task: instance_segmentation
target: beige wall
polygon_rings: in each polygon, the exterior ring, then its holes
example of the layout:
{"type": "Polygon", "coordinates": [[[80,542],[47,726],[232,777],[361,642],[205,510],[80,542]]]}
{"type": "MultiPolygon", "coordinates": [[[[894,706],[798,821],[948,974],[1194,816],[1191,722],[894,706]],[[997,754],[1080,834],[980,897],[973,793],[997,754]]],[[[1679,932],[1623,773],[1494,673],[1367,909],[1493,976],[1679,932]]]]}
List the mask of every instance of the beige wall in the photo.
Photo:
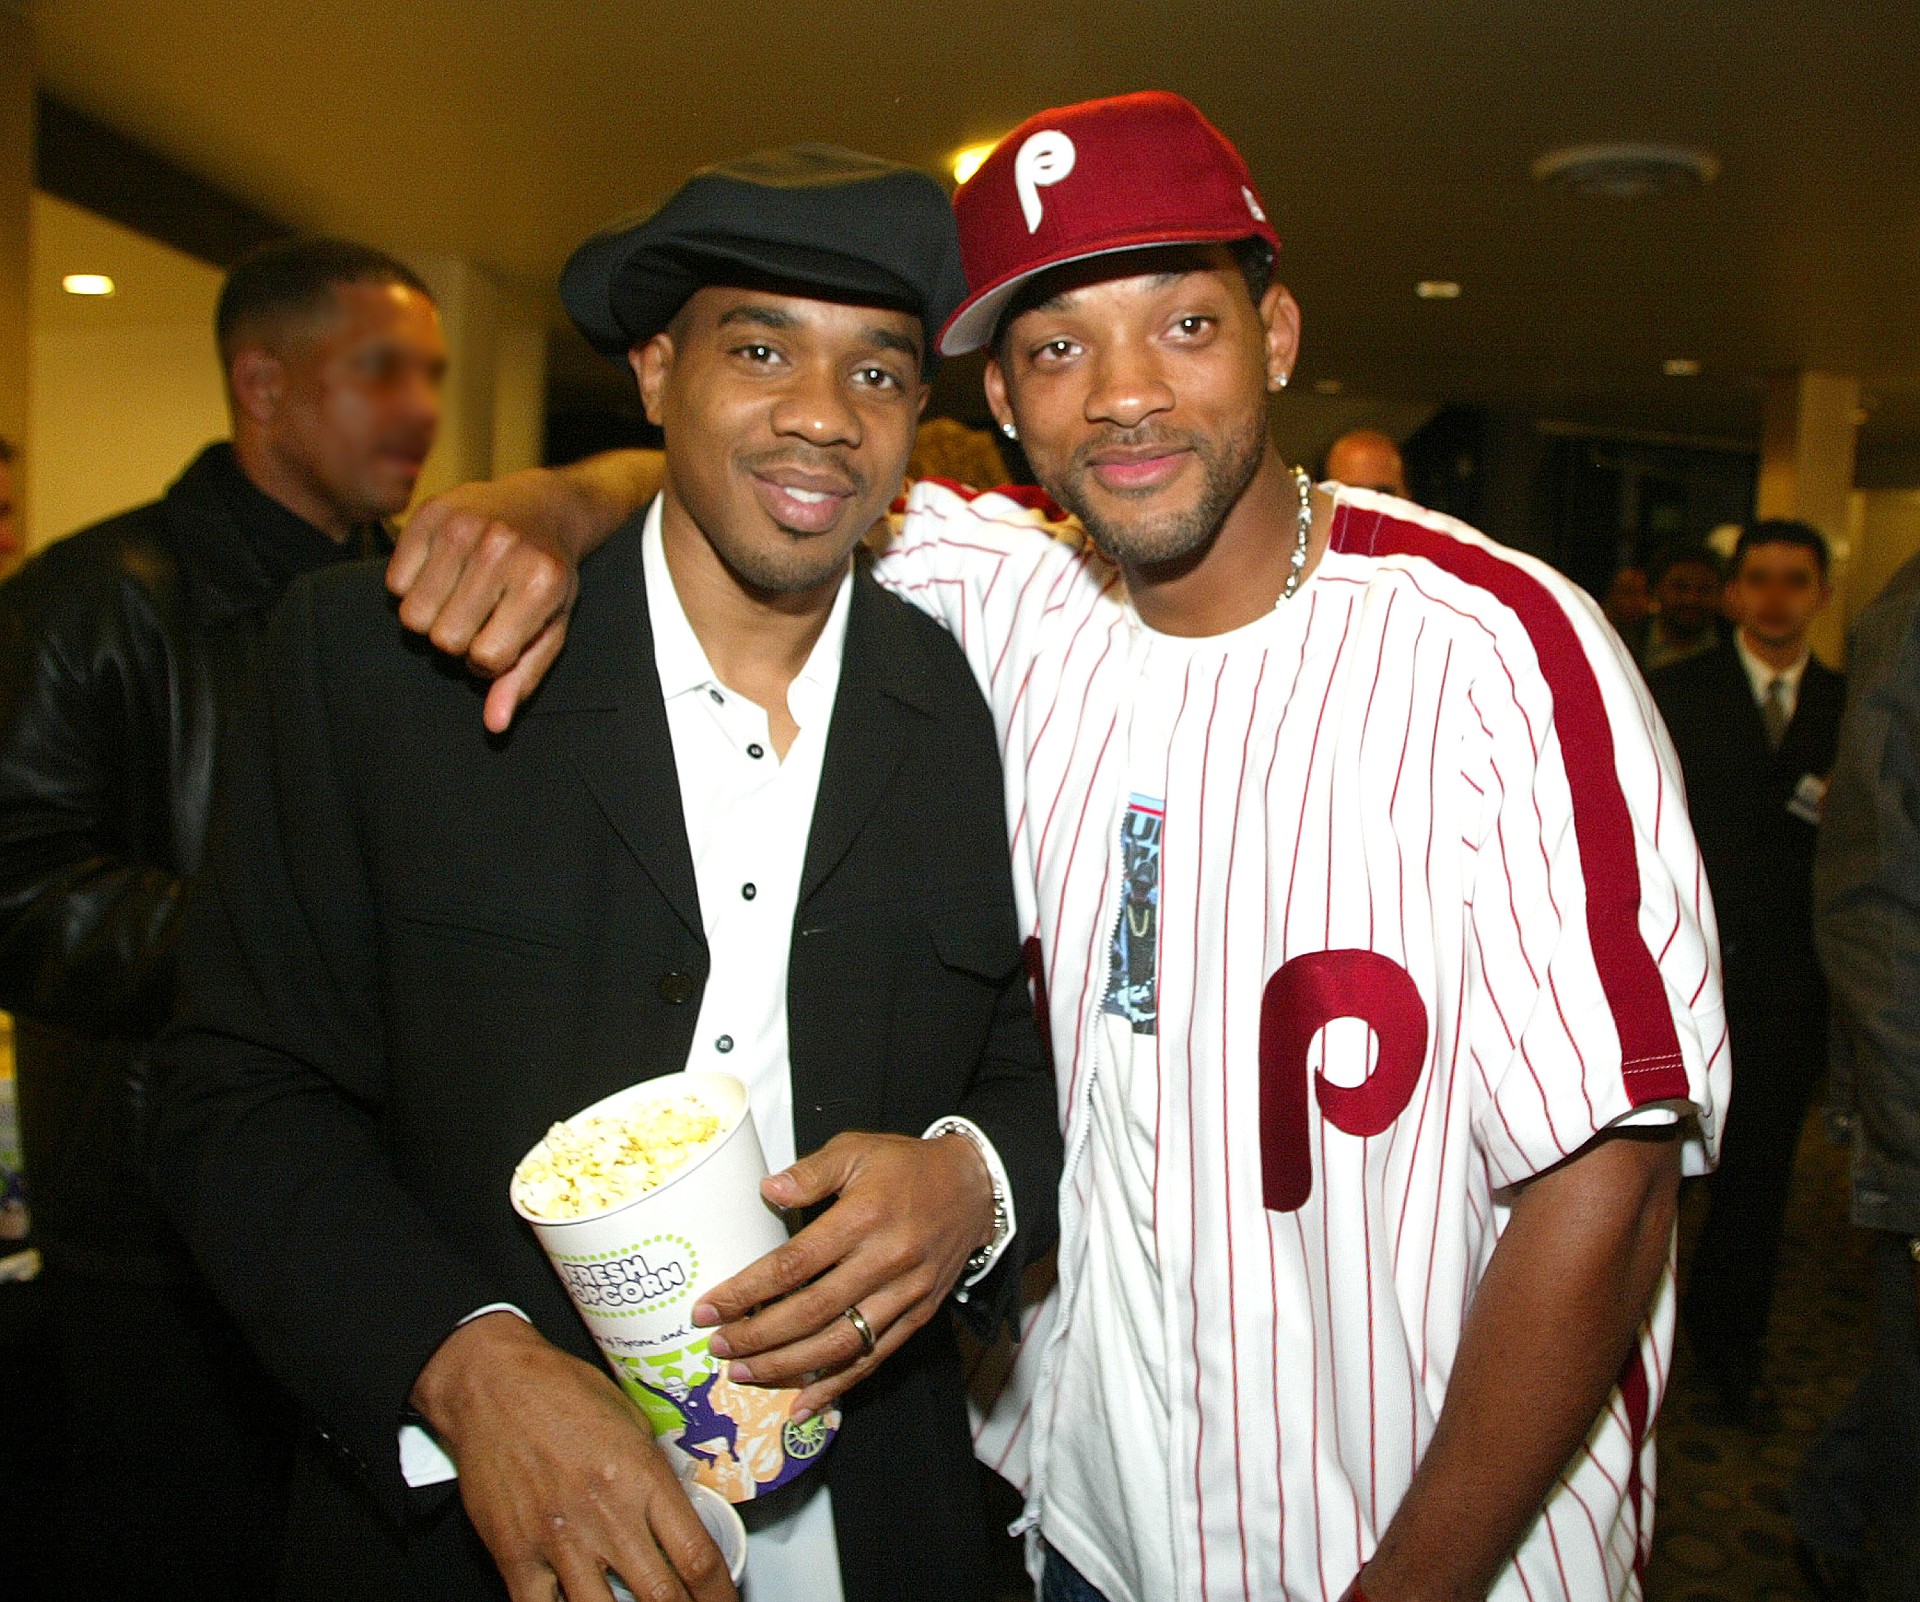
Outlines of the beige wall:
{"type": "Polygon", "coordinates": [[[496,390],[494,400],[492,471],[496,476],[539,465],[543,459],[546,405],[547,331],[537,308],[504,324],[500,332],[496,357],[496,390]]]}
{"type": "Polygon", "coordinates": [[[34,370],[31,417],[37,473],[27,526],[30,551],[111,514],[157,497],[205,444],[228,434],[228,418],[208,321],[189,325],[119,325],[94,331],[62,327],[35,329],[32,341],[34,370]]]}
{"type": "Polygon", "coordinates": [[[29,550],[160,494],[203,445],[228,434],[228,421],[213,334],[213,314],[222,276],[216,269],[47,195],[33,197],[31,431],[35,474],[27,527],[29,550]],[[58,286],[62,274],[76,271],[106,272],[119,286],[114,297],[92,300],[67,295],[58,286]]]}

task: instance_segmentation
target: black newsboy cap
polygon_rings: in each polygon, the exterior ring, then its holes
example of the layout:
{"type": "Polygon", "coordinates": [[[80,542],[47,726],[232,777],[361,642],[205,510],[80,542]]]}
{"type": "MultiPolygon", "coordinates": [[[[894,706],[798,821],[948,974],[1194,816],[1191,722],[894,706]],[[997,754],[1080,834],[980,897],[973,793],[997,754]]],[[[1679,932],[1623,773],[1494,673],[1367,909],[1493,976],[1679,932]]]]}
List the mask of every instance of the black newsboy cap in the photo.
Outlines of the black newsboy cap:
{"type": "Polygon", "coordinates": [[[559,293],[571,318],[596,349],[616,359],[663,330],[697,288],[716,283],[776,285],[855,303],[884,305],[918,316],[924,324],[929,364],[938,330],[967,293],[951,206],[942,187],[925,173],[868,155],[822,144],[803,144],[735,159],[700,171],[650,216],[616,223],[577,248],[562,271],[559,293]]]}

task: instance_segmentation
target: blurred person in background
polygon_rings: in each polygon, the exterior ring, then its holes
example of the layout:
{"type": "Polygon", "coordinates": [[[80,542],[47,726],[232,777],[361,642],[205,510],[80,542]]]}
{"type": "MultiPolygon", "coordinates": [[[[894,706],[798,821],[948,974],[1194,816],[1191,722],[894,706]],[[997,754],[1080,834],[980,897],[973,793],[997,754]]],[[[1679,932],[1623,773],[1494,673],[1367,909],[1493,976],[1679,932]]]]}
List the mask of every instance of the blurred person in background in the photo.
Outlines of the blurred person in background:
{"type": "Polygon", "coordinates": [[[174,939],[185,886],[200,866],[221,731],[249,670],[270,609],[297,573],[387,549],[383,520],[404,510],[438,427],[445,348],[433,300],[401,263],[360,245],[323,240],[271,245],[232,270],[219,300],[216,334],[230,401],[233,441],[209,446],[161,498],[55,543],[0,589],[0,1004],[17,1015],[19,1112],[49,1323],[68,1397],[59,1536],[73,1596],[250,1598],[272,1592],[290,1447],[289,1409],[203,1286],[144,1180],[149,1044],[175,1004],[174,939]]]}
{"type": "Polygon", "coordinates": [[[929,478],[976,488],[991,488],[1007,481],[1007,467],[991,432],[972,428],[951,418],[932,418],[920,424],[906,474],[910,483],[929,478]]]}
{"type": "Polygon", "coordinates": [[[1813,942],[1811,896],[1815,841],[1827,779],[1833,770],[1845,680],[1811,655],[1808,628],[1828,602],[1828,551],[1820,533],[1801,521],[1770,520],[1748,526],[1736,546],[1729,589],[1737,594],[1743,622],[1726,644],[1650,674],[1649,684],[1681,758],[1690,810],[1718,916],[1736,1097],[1717,1173],[1705,1180],[1709,1209],[1694,1252],[1682,1305],[1683,1328],[1730,1421],[1765,1424],[1771,1413],[1761,1388],[1767,1326],[1798,1134],[1825,1059],[1826,995],[1813,942]]]}
{"type": "Polygon", "coordinates": [[[1624,640],[1632,641],[1641,634],[1651,613],[1652,606],[1647,573],[1644,567],[1629,563],[1617,569],[1610,581],[1602,601],[1602,610],[1624,640]]]}
{"type": "Polygon", "coordinates": [[[1409,499],[1404,462],[1397,445],[1388,435],[1377,430],[1362,428],[1342,434],[1328,449],[1321,477],[1325,480],[1409,499]]]}
{"type": "Polygon", "coordinates": [[[1802,1569],[1819,1596],[1865,1595],[1879,1602],[1920,1600],[1920,557],[1904,565],[1848,632],[1849,694],[1814,862],[1814,930],[1832,998],[1834,1103],[1853,1141],[1852,1223],[1871,1234],[1874,1334],[1868,1368],[1853,1395],[1811,1447],[1789,1492],[1802,1569]]]}
{"type": "Polygon", "coordinates": [[[1650,565],[1652,611],[1637,634],[1625,636],[1644,672],[1650,675],[1661,668],[1712,651],[1722,643],[1721,606],[1724,577],[1718,558],[1699,544],[1680,543],[1661,549],[1650,565]]]}

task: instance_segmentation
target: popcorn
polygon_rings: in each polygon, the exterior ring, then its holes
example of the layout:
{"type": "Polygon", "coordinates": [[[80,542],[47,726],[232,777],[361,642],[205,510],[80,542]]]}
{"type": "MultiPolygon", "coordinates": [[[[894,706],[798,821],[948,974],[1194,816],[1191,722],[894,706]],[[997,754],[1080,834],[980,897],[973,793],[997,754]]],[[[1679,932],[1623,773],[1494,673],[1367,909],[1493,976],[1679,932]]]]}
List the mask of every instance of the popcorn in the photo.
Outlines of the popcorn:
{"type": "Polygon", "coordinates": [[[574,1219],[619,1205],[658,1187],[683,1167],[698,1150],[723,1133],[723,1120],[695,1095],[685,1095],[651,1104],[636,1115],[623,1117],[584,1115],[554,1125],[522,1161],[513,1175],[516,1198],[527,1215],[542,1219],[574,1219]]]}

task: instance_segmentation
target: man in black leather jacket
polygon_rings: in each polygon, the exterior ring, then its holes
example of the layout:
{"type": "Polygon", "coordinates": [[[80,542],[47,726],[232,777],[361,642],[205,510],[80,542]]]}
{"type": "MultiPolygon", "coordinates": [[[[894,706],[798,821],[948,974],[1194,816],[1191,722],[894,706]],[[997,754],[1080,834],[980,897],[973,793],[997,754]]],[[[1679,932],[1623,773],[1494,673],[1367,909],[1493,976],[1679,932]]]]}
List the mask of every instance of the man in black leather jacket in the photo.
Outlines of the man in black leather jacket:
{"type": "Polygon", "coordinates": [[[384,519],[405,509],[437,429],[445,345],[427,288],[399,262],[362,247],[324,239],[269,247],[232,271],[216,322],[233,419],[234,440],[208,447],[161,499],[58,542],[0,589],[0,1005],[16,1013],[22,1131],[34,1223],[67,1408],[59,1545],[74,1596],[262,1596],[272,1589],[289,1446],[287,1411],[197,1277],[143,1181],[146,1049],[173,1006],[173,939],[185,881],[200,867],[221,732],[276,600],[300,573],[385,549],[384,519]]]}

